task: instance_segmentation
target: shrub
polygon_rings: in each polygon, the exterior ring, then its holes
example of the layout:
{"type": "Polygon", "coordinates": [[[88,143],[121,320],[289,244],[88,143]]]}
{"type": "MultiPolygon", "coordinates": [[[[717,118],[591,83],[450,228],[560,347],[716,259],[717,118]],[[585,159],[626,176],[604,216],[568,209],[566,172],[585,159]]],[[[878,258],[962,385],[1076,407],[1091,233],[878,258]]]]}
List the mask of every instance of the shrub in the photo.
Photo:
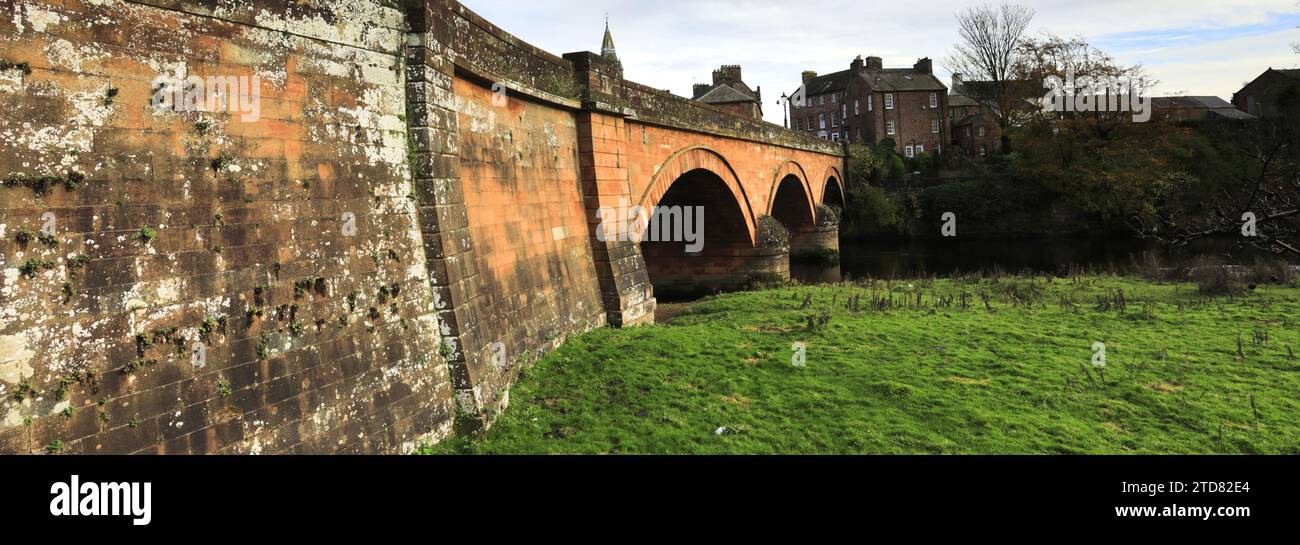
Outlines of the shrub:
{"type": "Polygon", "coordinates": [[[1296,279],[1296,271],[1291,264],[1283,260],[1258,258],[1246,273],[1247,279],[1251,284],[1264,284],[1269,283],[1283,285],[1289,285],[1296,279]]]}
{"type": "Polygon", "coordinates": [[[1193,265],[1189,275],[1190,279],[1196,284],[1200,293],[1207,295],[1230,295],[1242,292],[1242,286],[1240,280],[1225,266],[1213,259],[1200,257],[1193,265]]]}
{"type": "Polygon", "coordinates": [[[827,229],[835,227],[839,225],[841,220],[841,213],[837,208],[824,204],[818,204],[816,214],[817,224],[819,228],[827,229]]]}
{"type": "Polygon", "coordinates": [[[760,247],[769,248],[787,248],[789,245],[789,232],[777,219],[769,215],[763,215],[758,219],[757,234],[757,239],[760,247]]]}
{"type": "Polygon", "coordinates": [[[938,172],[938,164],[934,157],[927,152],[922,152],[916,155],[915,163],[918,170],[924,175],[928,177],[936,176],[938,172]]]}
{"type": "Polygon", "coordinates": [[[898,182],[904,179],[906,168],[902,158],[896,155],[892,155],[889,160],[889,166],[887,174],[887,178],[889,181],[898,182]]]}

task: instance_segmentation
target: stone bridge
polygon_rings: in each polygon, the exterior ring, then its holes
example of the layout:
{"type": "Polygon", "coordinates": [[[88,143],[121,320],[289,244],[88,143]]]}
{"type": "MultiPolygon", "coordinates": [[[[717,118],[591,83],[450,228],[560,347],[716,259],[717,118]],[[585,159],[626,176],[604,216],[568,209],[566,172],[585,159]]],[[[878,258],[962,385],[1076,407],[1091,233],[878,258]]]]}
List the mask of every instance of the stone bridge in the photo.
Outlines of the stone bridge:
{"type": "Polygon", "coordinates": [[[843,206],[841,147],[625,80],[615,56],[585,52],[556,56],[526,44],[451,0],[320,0],[307,4],[285,0],[0,0],[0,259],[0,452],[153,453],[399,452],[483,427],[506,405],[517,372],[575,333],[654,321],[655,293],[730,290],[756,278],[788,274],[789,253],[836,247],[836,232],[818,218],[818,205],[843,206]],[[704,208],[703,244],[608,237],[609,212],[659,206],[704,208]],[[791,232],[789,247],[762,243],[768,215],[791,232]],[[210,88],[223,84],[251,100],[227,102],[210,88]],[[257,93],[238,92],[244,79],[257,93]]]}

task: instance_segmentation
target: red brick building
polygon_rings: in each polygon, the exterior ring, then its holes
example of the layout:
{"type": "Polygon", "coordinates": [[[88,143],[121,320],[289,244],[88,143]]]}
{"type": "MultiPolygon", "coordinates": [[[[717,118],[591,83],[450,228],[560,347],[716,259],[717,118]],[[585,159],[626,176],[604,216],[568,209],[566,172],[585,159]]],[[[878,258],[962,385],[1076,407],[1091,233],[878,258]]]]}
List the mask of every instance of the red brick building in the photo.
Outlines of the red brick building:
{"type": "Polygon", "coordinates": [[[953,74],[948,101],[948,116],[951,128],[951,144],[962,149],[967,156],[980,157],[999,152],[1002,132],[995,116],[966,93],[966,85],[961,74],[953,74]]]}
{"type": "Polygon", "coordinates": [[[886,138],[892,138],[903,155],[910,158],[920,153],[939,154],[947,143],[949,130],[946,112],[948,99],[947,88],[933,74],[932,60],[926,58],[920,59],[910,68],[884,68],[880,57],[858,58],[852,61],[850,69],[821,76],[809,71],[803,72],[803,84],[790,102],[791,128],[837,142],[876,144],[886,138]]]}
{"type": "Polygon", "coordinates": [[[743,80],[741,65],[724,65],[712,73],[712,84],[695,84],[692,99],[715,106],[735,114],[762,120],[761,87],[752,90],[743,80]]]}

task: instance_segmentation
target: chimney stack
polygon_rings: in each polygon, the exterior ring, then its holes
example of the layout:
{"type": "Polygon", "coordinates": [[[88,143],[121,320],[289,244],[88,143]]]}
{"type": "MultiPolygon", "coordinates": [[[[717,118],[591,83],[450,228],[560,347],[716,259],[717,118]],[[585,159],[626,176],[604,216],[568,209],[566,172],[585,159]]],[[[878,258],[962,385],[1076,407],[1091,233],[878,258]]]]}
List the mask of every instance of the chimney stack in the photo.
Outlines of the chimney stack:
{"type": "Polygon", "coordinates": [[[952,76],[951,86],[950,90],[954,93],[958,93],[958,91],[961,87],[963,83],[963,75],[960,73],[953,73],[952,76]]]}
{"type": "Polygon", "coordinates": [[[880,57],[876,56],[868,56],[865,61],[866,67],[867,70],[878,71],[883,70],[883,61],[880,57]]]}
{"type": "Polygon", "coordinates": [[[864,61],[861,55],[857,55],[851,63],[851,71],[856,73],[864,71],[864,61]]]}
{"type": "Polygon", "coordinates": [[[817,72],[813,71],[803,71],[802,74],[802,81],[805,85],[813,78],[817,77],[817,72]]]}
{"type": "Polygon", "coordinates": [[[914,66],[914,70],[920,73],[927,74],[933,74],[933,69],[932,60],[927,57],[918,60],[914,66]]]}
{"type": "Polygon", "coordinates": [[[698,83],[693,85],[693,98],[697,99],[700,97],[712,87],[708,84],[702,84],[698,83]]]}

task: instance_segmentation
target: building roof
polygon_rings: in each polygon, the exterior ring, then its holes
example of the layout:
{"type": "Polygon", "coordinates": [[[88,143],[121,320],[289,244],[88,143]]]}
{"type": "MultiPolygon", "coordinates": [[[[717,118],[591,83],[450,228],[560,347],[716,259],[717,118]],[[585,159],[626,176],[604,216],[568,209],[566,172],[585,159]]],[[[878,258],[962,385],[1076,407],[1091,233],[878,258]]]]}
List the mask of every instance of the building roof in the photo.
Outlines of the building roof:
{"type": "Polygon", "coordinates": [[[745,102],[753,102],[757,98],[750,92],[746,92],[748,87],[741,84],[736,87],[726,84],[718,84],[713,86],[698,96],[694,97],[695,100],[713,104],[745,102]],[[738,89],[737,87],[744,87],[744,89],[738,89]]]}
{"type": "Polygon", "coordinates": [[[978,102],[968,96],[959,94],[950,94],[948,98],[948,103],[949,107],[958,107],[979,106],[978,102]]]}
{"type": "Polygon", "coordinates": [[[1175,96],[1173,97],[1156,97],[1152,98],[1152,105],[1158,109],[1234,109],[1233,105],[1224,99],[1214,96],[1175,96]]]}
{"type": "Polygon", "coordinates": [[[1220,117],[1230,119],[1256,119],[1256,116],[1235,108],[1215,108],[1210,111],[1211,117],[1220,117]]]}
{"type": "Polygon", "coordinates": [[[866,81],[871,89],[877,91],[938,91],[948,89],[943,83],[931,74],[922,73],[912,68],[901,68],[895,69],[887,68],[880,70],[867,69],[856,73],[852,70],[845,70],[812,78],[805,84],[805,96],[813,96],[845,90],[854,77],[859,77],[866,81]]]}

